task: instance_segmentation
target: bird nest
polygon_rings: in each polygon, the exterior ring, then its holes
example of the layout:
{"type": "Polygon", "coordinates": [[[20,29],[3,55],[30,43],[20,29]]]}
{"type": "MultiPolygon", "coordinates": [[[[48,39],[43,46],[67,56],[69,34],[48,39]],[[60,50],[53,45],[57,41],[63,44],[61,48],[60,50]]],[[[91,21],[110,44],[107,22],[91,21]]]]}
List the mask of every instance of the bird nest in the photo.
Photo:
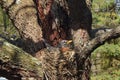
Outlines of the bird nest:
{"type": "Polygon", "coordinates": [[[44,75],[44,78],[46,78],[46,80],[75,80],[77,72],[77,66],[75,57],[75,53],[74,51],[70,49],[66,51],[63,52],[59,49],[61,48],[57,48],[53,47],[52,48],[51,50],[45,49],[42,50],[37,53],[36,52],[36,57],[42,62],[42,66],[44,73],[43,71],[44,75]]]}

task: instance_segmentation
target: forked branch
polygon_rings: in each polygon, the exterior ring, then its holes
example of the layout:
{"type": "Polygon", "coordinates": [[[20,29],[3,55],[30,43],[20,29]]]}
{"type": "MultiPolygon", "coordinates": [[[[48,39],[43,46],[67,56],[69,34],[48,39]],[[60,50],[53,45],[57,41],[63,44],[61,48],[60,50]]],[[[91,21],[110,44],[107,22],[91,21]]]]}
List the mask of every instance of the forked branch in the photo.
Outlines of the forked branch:
{"type": "Polygon", "coordinates": [[[118,27],[109,31],[107,31],[102,34],[98,36],[97,36],[88,43],[89,44],[85,46],[81,51],[83,54],[82,53],[81,57],[86,58],[91,55],[91,51],[92,52],[97,48],[103,44],[107,41],[111,39],[114,39],[120,37],[120,26],[118,26],[118,27]]]}

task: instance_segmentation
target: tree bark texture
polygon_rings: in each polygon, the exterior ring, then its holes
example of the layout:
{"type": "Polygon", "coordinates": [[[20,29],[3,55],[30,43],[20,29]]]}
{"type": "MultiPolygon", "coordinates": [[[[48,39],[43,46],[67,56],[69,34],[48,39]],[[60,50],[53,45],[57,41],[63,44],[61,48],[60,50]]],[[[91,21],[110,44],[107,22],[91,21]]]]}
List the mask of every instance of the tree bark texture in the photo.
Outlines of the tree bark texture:
{"type": "Polygon", "coordinates": [[[100,35],[92,40],[91,36],[92,28],[91,30],[92,19],[92,15],[90,10],[91,2],[93,0],[33,0],[10,0],[4,1],[6,0],[1,0],[0,3],[9,15],[15,26],[18,30],[21,36],[24,40],[24,50],[30,53],[34,53],[34,56],[40,60],[41,62],[45,80],[89,80],[90,78],[90,68],[91,64],[90,63],[90,56],[92,51],[94,50],[104,42],[109,39],[114,38],[120,36],[120,32],[119,27],[117,29],[111,30],[111,34],[110,32],[105,32],[108,33],[104,36],[105,35],[100,35]],[[63,40],[72,40],[74,45],[73,48],[70,48],[63,52],[59,46],[59,43],[63,40]],[[49,46],[43,44],[43,40],[45,44],[49,44],[49,46]],[[45,46],[46,48],[43,47],[45,46]]]}
{"type": "MultiPolygon", "coordinates": [[[[90,0],[89,1],[87,0],[87,2],[86,4],[86,0],[52,0],[36,0],[37,7],[40,21],[41,21],[41,25],[43,30],[43,37],[49,44],[53,46],[57,46],[59,44],[60,40],[64,40],[71,39],[73,40],[74,47],[76,54],[77,55],[81,55],[81,53],[79,53],[82,49],[83,47],[87,45],[90,39],[91,26],[92,22],[92,14],[91,14],[89,6],[87,4],[88,2],[89,4],[90,0]],[[56,36],[54,33],[55,30],[58,34],[56,36]]],[[[78,57],[79,58],[78,60],[76,56],[77,68],[77,73],[74,75],[76,75],[74,79],[89,79],[90,65],[90,60],[89,58],[84,61],[83,62],[82,58],[78,57]]],[[[71,76],[70,78],[72,79],[71,76]]],[[[62,74],[61,72],[60,74],[62,74]]]]}
{"type": "Polygon", "coordinates": [[[37,16],[36,6],[35,5],[33,0],[10,0],[4,1],[6,0],[1,0],[0,3],[2,7],[6,10],[6,12],[9,16],[13,23],[17,29],[20,35],[24,41],[23,46],[24,50],[30,53],[34,53],[38,51],[43,47],[44,47],[44,46],[41,40],[42,40],[42,33],[41,28],[38,23],[37,16]]]}
{"type": "MultiPolygon", "coordinates": [[[[47,49],[44,49],[37,53],[36,56],[39,60],[36,59],[31,56],[27,53],[26,53],[21,49],[9,43],[5,40],[2,38],[0,38],[0,76],[3,76],[9,79],[10,80],[29,80],[33,79],[34,80],[43,80],[43,74],[46,79],[53,80],[79,80],[77,76],[76,77],[77,71],[77,67],[76,56],[75,51],[71,50],[64,52],[60,52],[59,48],[55,48],[51,49],[51,51],[47,49]]],[[[104,30],[105,32],[102,31],[102,34],[100,31],[100,35],[97,37],[96,37],[90,41],[88,46],[83,48],[86,48],[82,50],[83,54],[81,56],[85,61],[87,57],[90,56],[91,52],[96,48],[104,43],[105,41],[119,37],[120,37],[120,27],[119,25],[116,29],[110,30],[104,30]]],[[[83,80],[86,78],[82,78],[83,80]]]]}
{"type": "MultiPolygon", "coordinates": [[[[74,56],[79,55],[82,53],[78,53],[88,42],[90,38],[91,25],[92,21],[92,16],[90,11],[87,5],[85,0],[68,0],[70,1],[64,0],[36,0],[32,1],[32,0],[27,1],[23,0],[19,0],[13,1],[15,0],[10,0],[6,1],[2,0],[1,3],[2,7],[5,8],[10,17],[13,22],[15,26],[18,30],[21,36],[24,40],[25,43],[24,50],[30,53],[35,53],[41,49],[42,45],[40,44],[43,37],[47,43],[53,46],[57,47],[59,43],[61,40],[65,40],[72,39],[74,44],[75,54],[74,56]],[[36,8],[37,7],[39,18],[37,22],[37,15],[36,17],[37,11],[36,13],[36,8]],[[38,24],[39,21],[40,27],[38,24]],[[41,31],[42,29],[42,33],[41,31]]],[[[77,61],[77,57],[74,58],[76,58],[75,62],[77,63],[75,75],[74,73],[74,78],[71,77],[73,76],[67,76],[66,79],[79,79],[79,80],[83,78],[87,79],[90,77],[85,75],[90,73],[88,72],[90,71],[85,71],[88,70],[85,66],[89,63],[88,59],[83,62],[78,60],[77,61]]],[[[56,78],[54,79],[63,79],[60,76],[54,73],[53,76],[54,74],[56,78]]],[[[57,50],[54,54],[61,52],[57,50]]],[[[59,72],[59,74],[62,74],[62,72],[59,72]]],[[[59,62],[59,57],[58,60],[59,62]]],[[[56,70],[58,69],[57,67],[56,70]]]]}
{"type": "Polygon", "coordinates": [[[7,42],[7,41],[0,37],[0,76],[5,77],[9,80],[30,80],[30,78],[31,78],[35,80],[42,80],[43,74],[42,66],[40,61],[33,57],[29,54],[25,52],[21,49],[7,42]]]}
{"type": "MultiPolygon", "coordinates": [[[[43,31],[43,36],[45,40],[47,40],[48,43],[53,46],[57,46],[57,42],[58,44],[61,39],[72,39],[73,41],[74,47],[76,54],[73,56],[77,55],[77,56],[82,54],[80,53],[79,53],[82,49],[83,47],[87,45],[89,40],[90,40],[90,36],[92,20],[92,16],[90,10],[90,9],[87,4],[85,0],[68,0],[70,1],[62,0],[36,0],[39,17],[43,31]],[[54,35],[54,31],[55,29],[58,33],[58,35],[54,35]],[[44,5],[45,4],[47,5],[44,5]],[[51,38],[52,37],[54,38],[51,38]]],[[[73,78],[69,76],[65,77],[68,79],[72,79],[72,80],[76,79],[80,80],[81,79],[89,79],[90,65],[90,60],[89,58],[84,61],[80,57],[76,57],[76,59],[75,59],[77,63],[76,66],[76,71],[73,78]],[[78,58],[80,59],[77,59],[78,58]]],[[[63,76],[59,78],[57,74],[56,76],[57,78],[54,79],[60,79],[58,78],[65,79],[63,76]]],[[[57,53],[59,53],[58,51],[57,53]]],[[[62,74],[61,72],[60,74],[62,74]]],[[[50,78],[49,76],[48,78],[50,78]]]]}

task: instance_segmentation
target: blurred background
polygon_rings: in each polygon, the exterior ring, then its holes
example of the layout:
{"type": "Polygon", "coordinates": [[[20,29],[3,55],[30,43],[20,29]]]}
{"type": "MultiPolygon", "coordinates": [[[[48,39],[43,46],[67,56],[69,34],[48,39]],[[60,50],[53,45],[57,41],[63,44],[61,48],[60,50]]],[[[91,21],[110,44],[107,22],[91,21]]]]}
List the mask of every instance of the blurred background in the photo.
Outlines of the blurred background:
{"type": "MultiPolygon", "coordinates": [[[[113,39],[107,42],[103,45],[96,49],[93,53],[91,58],[93,59],[91,59],[92,65],[91,80],[120,80],[120,38],[116,39],[113,39]]],[[[120,26],[120,0],[93,0],[92,5],[93,22],[92,27],[94,28],[92,29],[99,28],[114,28],[120,26]]]]}

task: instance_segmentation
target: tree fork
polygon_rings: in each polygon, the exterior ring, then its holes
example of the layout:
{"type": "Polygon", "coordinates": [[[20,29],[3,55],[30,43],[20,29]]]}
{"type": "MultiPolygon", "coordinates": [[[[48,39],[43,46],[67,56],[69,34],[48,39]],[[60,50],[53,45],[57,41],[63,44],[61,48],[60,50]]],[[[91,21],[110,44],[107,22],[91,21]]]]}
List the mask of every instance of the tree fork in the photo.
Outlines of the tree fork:
{"type": "MultiPolygon", "coordinates": [[[[14,0],[10,0],[6,1],[2,0],[0,3],[5,9],[9,10],[8,13],[11,19],[12,19],[20,34],[23,38],[25,41],[25,42],[27,49],[26,51],[30,51],[32,53],[36,53],[35,55],[42,63],[42,67],[44,75],[45,78],[51,80],[89,80],[90,78],[89,71],[90,73],[90,64],[91,66],[89,59],[90,56],[92,51],[93,51],[98,47],[104,42],[108,40],[108,39],[115,38],[120,36],[119,27],[116,29],[112,30],[112,31],[110,34],[108,31],[107,35],[101,35],[92,39],[90,35],[92,31],[91,26],[92,21],[92,17],[89,6],[86,3],[86,0],[54,0],[54,2],[47,7],[46,4],[42,2],[47,1],[45,0],[40,0],[42,1],[41,6],[42,4],[44,9],[46,6],[48,9],[49,10],[45,13],[49,12],[48,14],[51,12],[53,14],[47,16],[47,23],[42,23],[43,25],[45,24],[45,26],[38,25],[37,16],[39,15],[36,16],[37,11],[36,10],[35,3],[31,0],[28,1],[20,0],[21,2],[18,4],[15,3],[10,6],[10,5],[13,1],[14,0]],[[63,27],[61,28],[65,29],[65,33],[71,34],[69,35],[70,39],[73,39],[74,47],[74,48],[72,51],[71,49],[65,52],[61,52],[61,50],[59,48],[51,47],[51,49],[43,49],[40,51],[41,44],[39,44],[39,43],[44,35],[46,34],[44,32],[42,35],[42,31],[46,30],[41,28],[46,27],[49,29],[59,27],[57,28],[63,27]],[[53,17],[52,20],[51,20],[48,18],[52,16],[53,17]],[[67,30],[71,30],[71,32],[69,31],[67,30]],[[70,20],[70,21],[67,20],[71,19],[70,20]],[[51,5],[52,7],[49,6],[51,5]]],[[[51,36],[48,33],[47,37],[51,36]]],[[[42,17],[38,17],[41,19],[42,19],[42,17]]],[[[87,1],[91,1],[92,0],[87,0],[87,1]]]]}

